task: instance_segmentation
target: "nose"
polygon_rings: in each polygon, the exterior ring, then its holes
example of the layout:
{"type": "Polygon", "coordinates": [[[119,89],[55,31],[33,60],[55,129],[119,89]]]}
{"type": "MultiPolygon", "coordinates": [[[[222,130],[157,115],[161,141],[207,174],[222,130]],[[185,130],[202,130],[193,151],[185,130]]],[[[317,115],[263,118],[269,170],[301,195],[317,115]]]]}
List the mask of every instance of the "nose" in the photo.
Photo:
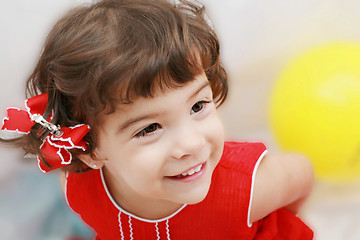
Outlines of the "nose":
{"type": "Polygon", "coordinates": [[[173,139],[174,139],[172,149],[172,154],[173,158],[178,159],[184,158],[184,157],[193,155],[199,152],[201,149],[205,144],[205,136],[202,132],[201,130],[201,126],[198,126],[199,123],[187,123],[189,124],[185,124],[178,128],[174,134],[173,139]]]}

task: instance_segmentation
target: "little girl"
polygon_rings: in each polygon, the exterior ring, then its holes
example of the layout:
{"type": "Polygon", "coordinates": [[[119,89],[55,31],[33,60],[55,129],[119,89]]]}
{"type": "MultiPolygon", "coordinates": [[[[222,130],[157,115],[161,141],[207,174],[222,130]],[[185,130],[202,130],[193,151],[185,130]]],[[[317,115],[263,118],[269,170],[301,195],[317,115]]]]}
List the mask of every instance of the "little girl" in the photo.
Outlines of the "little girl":
{"type": "Polygon", "coordinates": [[[311,191],[313,180],[311,164],[304,157],[294,154],[269,154],[262,143],[224,142],[224,132],[217,114],[217,108],[226,98],[228,89],[226,73],[219,59],[219,43],[215,33],[204,18],[204,7],[185,1],[173,3],[162,0],[104,0],[73,9],[57,22],[47,38],[40,59],[27,83],[29,98],[22,109],[10,108],[1,129],[23,133],[19,138],[2,140],[23,147],[27,153],[37,154],[39,168],[46,173],[60,167],[67,203],[97,234],[96,239],[110,240],[117,239],[299,239],[312,239],[313,233],[295,214],[311,191]]]}

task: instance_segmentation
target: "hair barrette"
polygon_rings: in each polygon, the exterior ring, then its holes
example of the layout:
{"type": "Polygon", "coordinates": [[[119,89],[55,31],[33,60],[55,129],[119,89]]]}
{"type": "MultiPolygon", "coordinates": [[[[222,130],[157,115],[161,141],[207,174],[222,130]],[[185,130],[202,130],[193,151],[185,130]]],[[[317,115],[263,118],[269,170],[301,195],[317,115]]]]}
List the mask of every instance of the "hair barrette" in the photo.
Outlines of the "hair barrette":
{"type": "Polygon", "coordinates": [[[22,110],[17,108],[11,107],[7,109],[7,117],[4,118],[1,130],[5,130],[24,134],[28,134],[33,126],[37,123],[41,125],[45,129],[49,131],[49,135],[45,137],[40,147],[42,154],[42,158],[44,158],[48,164],[46,164],[42,161],[40,156],[37,156],[39,168],[42,172],[47,172],[70,164],[72,160],[72,154],[68,151],[71,149],[79,149],[83,151],[86,151],[86,141],[82,138],[90,131],[90,127],[85,124],[81,124],[71,127],[61,127],[60,125],[56,125],[50,122],[52,117],[51,115],[47,120],[43,116],[47,105],[48,95],[46,93],[32,97],[26,100],[25,103],[26,110],[22,110]]]}
{"type": "Polygon", "coordinates": [[[63,133],[61,130],[60,125],[56,125],[45,120],[42,115],[38,114],[35,114],[31,116],[31,119],[42,126],[44,128],[49,130],[51,134],[55,135],[56,137],[60,137],[64,134],[63,133]]]}

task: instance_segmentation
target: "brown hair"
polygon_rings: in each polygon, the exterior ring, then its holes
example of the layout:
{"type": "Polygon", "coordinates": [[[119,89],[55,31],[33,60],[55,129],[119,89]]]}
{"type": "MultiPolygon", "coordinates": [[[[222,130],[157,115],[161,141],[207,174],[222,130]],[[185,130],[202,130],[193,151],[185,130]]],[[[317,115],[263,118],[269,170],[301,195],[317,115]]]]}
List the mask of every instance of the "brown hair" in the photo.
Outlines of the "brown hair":
{"type": "MultiPolygon", "coordinates": [[[[205,71],[213,91],[215,101],[220,105],[226,98],[228,89],[226,73],[219,59],[219,41],[213,29],[209,26],[204,17],[204,7],[198,4],[182,1],[177,4],[161,0],[103,0],[91,5],[78,7],[69,12],[57,22],[47,37],[41,56],[33,72],[27,80],[27,97],[43,93],[48,93],[48,104],[45,116],[53,112],[53,122],[62,126],[71,126],[76,124],[85,123],[91,126],[91,130],[84,138],[90,144],[86,152],[91,153],[97,144],[96,138],[102,115],[113,112],[116,103],[129,103],[139,96],[152,97],[155,90],[163,90],[180,86],[189,81],[193,80],[195,76],[205,71]]],[[[38,134],[39,127],[36,123],[29,135],[16,139],[13,143],[20,145],[28,152],[40,155],[39,148],[43,137],[38,134]]],[[[75,170],[80,162],[76,157],[77,152],[73,152],[74,156],[71,170],[75,170]]]]}

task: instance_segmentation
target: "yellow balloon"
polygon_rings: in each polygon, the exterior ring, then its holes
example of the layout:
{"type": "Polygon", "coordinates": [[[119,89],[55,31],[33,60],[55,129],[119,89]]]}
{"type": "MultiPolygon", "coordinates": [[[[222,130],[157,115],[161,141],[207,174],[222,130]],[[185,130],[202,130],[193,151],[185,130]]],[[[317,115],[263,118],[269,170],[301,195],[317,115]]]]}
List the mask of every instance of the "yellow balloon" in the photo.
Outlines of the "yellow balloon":
{"type": "Polygon", "coordinates": [[[360,178],[360,44],[345,42],[340,43],[334,43],[318,47],[302,54],[289,64],[284,70],[275,85],[269,107],[270,117],[270,124],[276,140],[281,148],[287,151],[295,151],[303,154],[311,160],[317,177],[324,180],[339,181],[348,181],[360,178]]]}

